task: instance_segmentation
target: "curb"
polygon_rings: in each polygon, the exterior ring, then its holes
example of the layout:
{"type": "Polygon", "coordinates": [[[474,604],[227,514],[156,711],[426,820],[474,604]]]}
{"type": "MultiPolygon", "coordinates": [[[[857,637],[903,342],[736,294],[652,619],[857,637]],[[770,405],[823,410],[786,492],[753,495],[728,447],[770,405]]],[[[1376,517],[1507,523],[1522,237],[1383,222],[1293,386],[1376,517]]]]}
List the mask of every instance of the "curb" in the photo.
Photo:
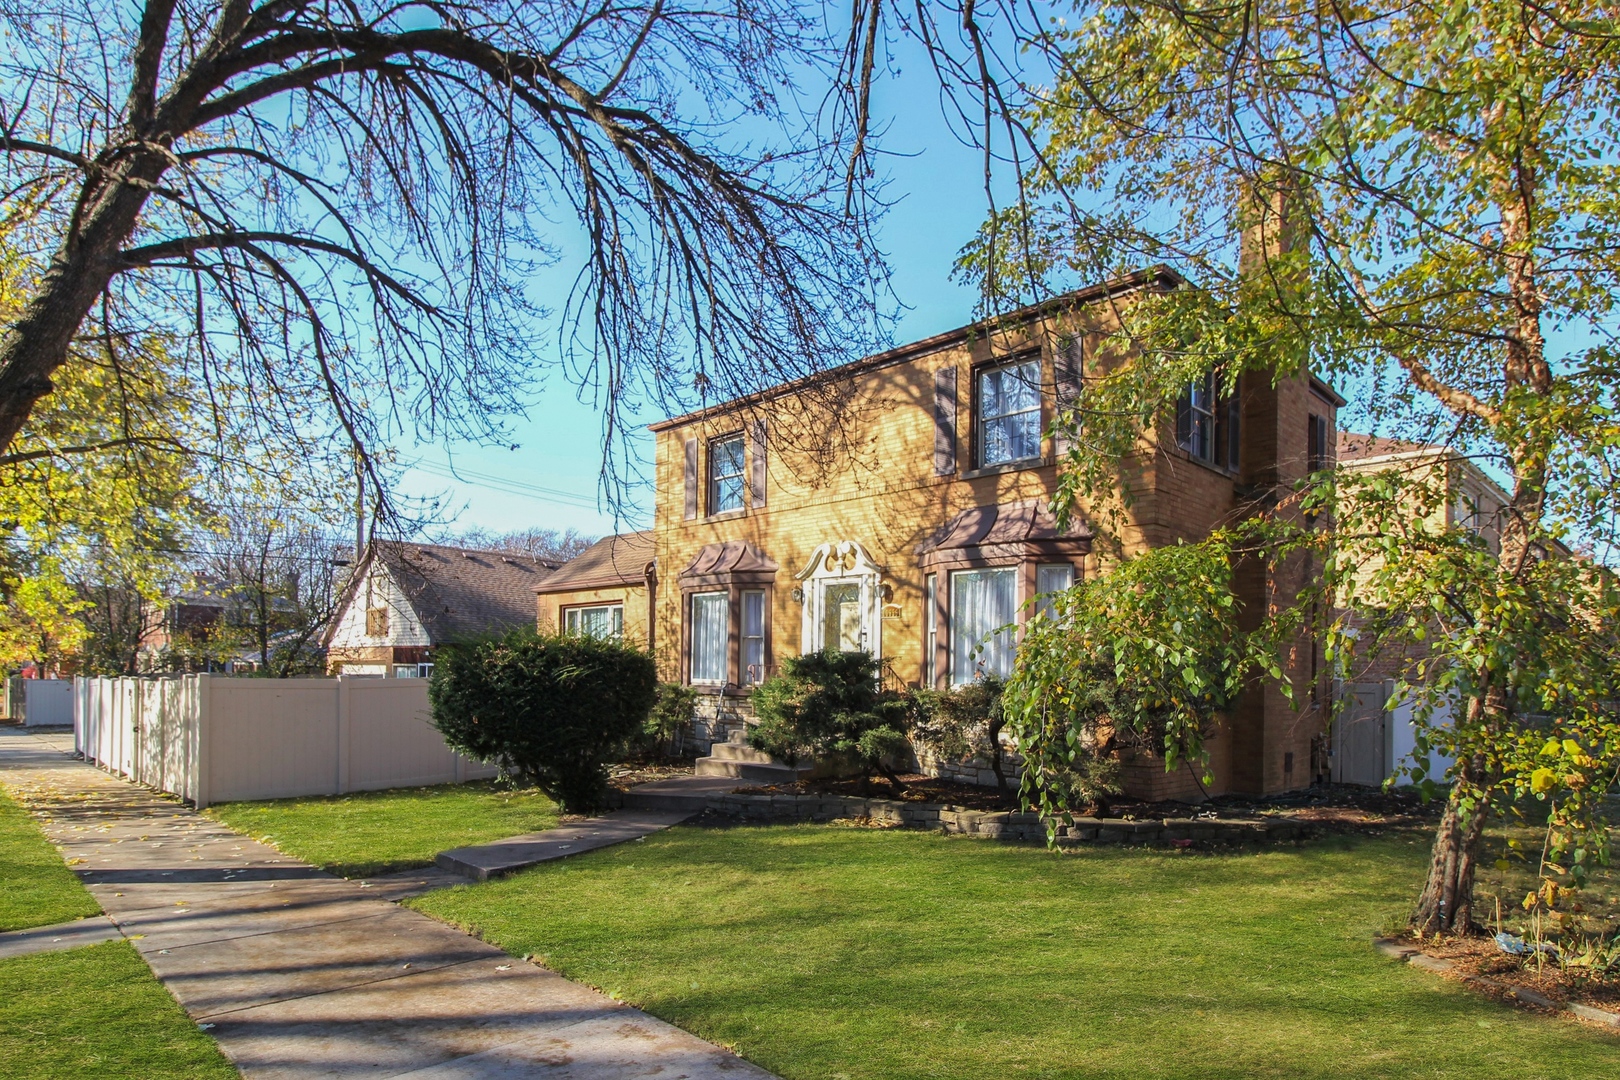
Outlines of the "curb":
{"type": "MultiPolygon", "coordinates": [[[[1486,976],[1456,974],[1457,978],[1462,982],[1494,990],[1513,1000],[1548,1009],[1557,1013],[1565,1013],[1606,1026],[1620,1029],[1620,1013],[1578,1003],[1560,1002],[1534,991],[1486,976]]],[[[1378,952],[1393,959],[1436,974],[1447,975],[1454,973],[1457,965],[1451,960],[1428,956],[1409,944],[1386,938],[1374,938],[1373,945],[1378,952]]]]}
{"type": "MultiPolygon", "coordinates": [[[[948,804],[913,803],[881,798],[813,794],[799,795],[687,794],[672,792],[640,793],[633,789],[622,796],[625,807],[673,809],[678,806],[744,822],[820,822],[860,817],[888,826],[1009,841],[1046,842],[1047,823],[1036,813],[972,810],[948,804]]],[[[1240,844],[1289,842],[1313,838],[1321,832],[1314,824],[1264,818],[1131,820],[1075,817],[1071,824],[1058,824],[1055,844],[1061,849],[1095,845],[1160,845],[1189,848],[1195,844],[1240,844]]]]}

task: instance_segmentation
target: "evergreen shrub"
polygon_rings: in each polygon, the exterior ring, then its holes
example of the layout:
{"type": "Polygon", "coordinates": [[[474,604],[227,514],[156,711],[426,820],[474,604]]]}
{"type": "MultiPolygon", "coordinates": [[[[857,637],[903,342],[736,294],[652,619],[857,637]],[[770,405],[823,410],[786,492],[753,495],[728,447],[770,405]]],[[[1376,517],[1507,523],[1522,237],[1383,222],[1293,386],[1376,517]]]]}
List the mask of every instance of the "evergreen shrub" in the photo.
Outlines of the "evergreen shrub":
{"type": "Polygon", "coordinates": [[[644,730],[657,693],[656,665],[646,653],[619,642],[578,635],[540,636],[531,631],[517,631],[502,637],[446,646],[437,654],[429,688],[433,722],[452,748],[480,760],[497,762],[504,775],[539,787],[567,813],[590,813],[602,807],[608,788],[607,765],[644,730]]]}

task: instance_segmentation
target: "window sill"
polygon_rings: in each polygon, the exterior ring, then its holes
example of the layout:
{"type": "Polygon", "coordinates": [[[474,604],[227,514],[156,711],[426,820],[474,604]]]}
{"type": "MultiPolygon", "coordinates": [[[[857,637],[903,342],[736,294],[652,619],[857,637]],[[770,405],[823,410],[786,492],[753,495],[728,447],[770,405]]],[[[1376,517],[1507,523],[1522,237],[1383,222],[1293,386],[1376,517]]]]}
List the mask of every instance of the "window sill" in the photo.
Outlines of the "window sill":
{"type": "Polygon", "coordinates": [[[1191,453],[1183,447],[1177,446],[1176,450],[1177,454],[1181,459],[1226,479],[1235,481],[1238,476],[1238,472],[1205,460],[1191,453]]]}
{"type": "Polygon", "coordinates": [[[718,522],[745,517],[749,511],[747,507],[724,511],[708,515],[702,519],[705,522],[718,522]]]}
{"type": "Polygon", "coordinates": [[[1041,457],[1012,462],[970,470],[966,470],[959,473],[957,478],[965,480],[1020,471],[1027,471],[1047,467],[1053,463],[1046,458],[1041,457]]]}

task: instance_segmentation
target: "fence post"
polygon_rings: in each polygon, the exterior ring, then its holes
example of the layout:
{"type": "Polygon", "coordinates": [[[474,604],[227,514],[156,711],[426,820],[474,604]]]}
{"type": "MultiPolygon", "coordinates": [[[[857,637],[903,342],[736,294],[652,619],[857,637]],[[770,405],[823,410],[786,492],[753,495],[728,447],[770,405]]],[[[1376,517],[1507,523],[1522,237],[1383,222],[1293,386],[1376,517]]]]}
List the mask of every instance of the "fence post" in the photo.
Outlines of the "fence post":
{"type": "Polygon", "coordinates": [[[211,676],[203,674],[196,676],[197,682],[192,711],[193,749],[192,759],[193,775],[193,797],[195,807],[200,810],[211,804],[211,774],[210,763],[212,714],[211,707],[211,676]]]}
{"type": "Polygon", "coordinates": [[[336,735],[337,742],[335,787],[337,794],[344,794],[348,791],[350,776],[350,698],[352,690],[352,679],[339,675],[336,680],[337,686],[336,735]]]}

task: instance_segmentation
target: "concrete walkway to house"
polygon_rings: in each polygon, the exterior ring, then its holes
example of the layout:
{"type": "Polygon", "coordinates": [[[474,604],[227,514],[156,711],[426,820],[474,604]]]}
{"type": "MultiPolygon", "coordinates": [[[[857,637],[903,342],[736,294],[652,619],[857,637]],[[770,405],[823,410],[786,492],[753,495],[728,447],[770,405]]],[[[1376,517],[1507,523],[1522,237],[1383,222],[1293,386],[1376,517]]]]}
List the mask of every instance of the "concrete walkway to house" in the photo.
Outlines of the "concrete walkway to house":
{"type": "Polygon", "coordinates": [[[699,810],[620,809],[599,816],[562,824],[550,829],[487,844],[466,846],[439,853],[435,862],[440,868],[477,881],[484,881],[542,863],[641,838],[687,820],[699,810]]]}
{"type": "Polygon", "coordinates": [[[248,1078],[411,1077],[415,1080],[494,1080],[498,1078],[755,1078],[769,1080],[772,1075],[699,1038],[389,901],[444,881],[444,871],[395,876],[374,886],[335,878],[232,831],[170,799],[119,780],[64,754],[63,740],[0,729],[0,782],[44,819],[44,829],[114,921],[184,1007],[248,1078]]]}

